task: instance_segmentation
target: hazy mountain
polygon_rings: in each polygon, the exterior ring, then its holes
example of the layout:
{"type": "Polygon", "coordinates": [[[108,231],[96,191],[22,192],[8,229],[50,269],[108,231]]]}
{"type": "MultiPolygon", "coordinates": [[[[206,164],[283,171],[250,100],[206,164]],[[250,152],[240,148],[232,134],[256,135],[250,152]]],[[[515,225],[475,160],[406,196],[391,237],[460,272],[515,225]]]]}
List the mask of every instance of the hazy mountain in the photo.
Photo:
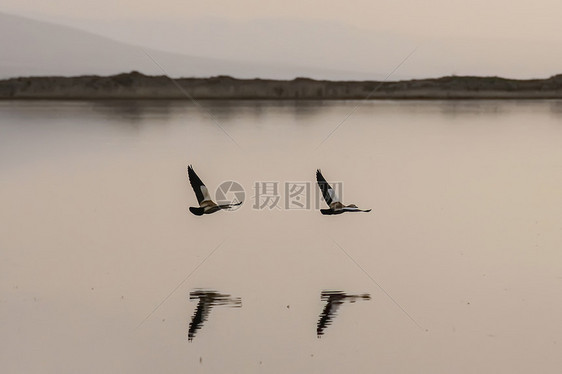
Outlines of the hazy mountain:
{"type": "Polygon", "coordinates": [[[369,32],[355,27],[327,21],[315,20],[281,19],[261,19],[246,21],[235,21],[210,17],[202,19],[186,20],[82,20],[62,19],[61,22],[130,43],[143,45],[152,48],[179,53],[186,53],[221,59],[251,61],[269,64],[298,65],[311,66],[331,70],[360,71],[370,73],[372,78],[382,79],[417,45],[414,41],[393,34],[369,32]]]}
{"type": "Polygon", "coordinates": [[[171,76],[182,76],[203,77],[221,75],[230,75],[242,78],[266,77],[282,79],[289,79],[299,76],[342,79],[347,77],[360,79],[366,75],[322,69],[293,66],[286,64],[272,64],[234,61],[230,60],[198,57],[147,49],[138,46],[116,41],[71,27],[33,20],[23,17],[0,13],[0,49],[2,53],[0,59],[0,78],[23,76],[54,75],[75,75],[92,74],[107,75],[135,70],[148,74],[164,74],[158,65],[162,66],[166,73],[171,76]]]}

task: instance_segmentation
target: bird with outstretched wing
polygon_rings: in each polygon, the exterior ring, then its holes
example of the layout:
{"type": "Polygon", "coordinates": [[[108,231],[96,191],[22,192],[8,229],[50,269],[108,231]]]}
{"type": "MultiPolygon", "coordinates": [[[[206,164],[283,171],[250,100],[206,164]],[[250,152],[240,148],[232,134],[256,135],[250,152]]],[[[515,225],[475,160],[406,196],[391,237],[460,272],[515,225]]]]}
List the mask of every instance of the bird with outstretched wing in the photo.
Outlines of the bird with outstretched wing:
{"type": "Polygon", "coordinates": [[[329,209],[320,209],[321,213],[325,215],[332,215],[341,214],[347,212],[370,212],[372,209],[365,210],[359,209],[355,204],[345,205],[342,203],[332,187],[328,183],[322,174],[320,169],[317,169],[316,173],[316,177],[318,185],[320,189],[325,200],[329,207],[329,209]]]}
{"type": "Polygon", "coordinates": [[[200,216],[204,214],[211,214],[224,209],[229,209],[242,204],[242,202],[218,205],[212,199],[209,193],[207,188],[196,173],[190,164],[187,169],[188,173],[188,177],[191,185],[194,191],[200,207],[189,207],[190,212],[195,215],[200,216]]]}

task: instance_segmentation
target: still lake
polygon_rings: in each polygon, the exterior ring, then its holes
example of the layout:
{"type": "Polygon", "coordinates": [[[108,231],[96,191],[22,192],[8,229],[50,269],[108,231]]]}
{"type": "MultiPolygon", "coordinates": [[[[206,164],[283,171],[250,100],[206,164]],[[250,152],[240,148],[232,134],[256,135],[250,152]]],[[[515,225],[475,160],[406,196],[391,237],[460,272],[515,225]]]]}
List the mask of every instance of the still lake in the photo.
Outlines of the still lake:
{"type": "Polygon", "coordinates": [[[201,107],[183,101],[102,101],[96,102],[0,101],[0,363],[5,373],[443,373],[559,373],[562,366],[562,101],[466,101],[278,102],[230,101],[202,102],[201,107]],[[245,201],[239,210],[196,217],[187,208],[198,204],[185,172],[191,163],[213,196],[220,183],[234,180],[245,189],[245,201]],[[329,182],[342,182],[344,201],[373,211],[323,217],[316,208],[315,169],[320,168],[329,182]],[[225,305],[215,305],[190,341],[187,336],[198,305],[197,295],[207,289],[222,294],[225,305]],[[317,325],[326,305],[326,291],[358,296],[342,303],[319,339],[317,325]],[[303,186],[312,208],[286,207],[294,186],[303,186]]]}

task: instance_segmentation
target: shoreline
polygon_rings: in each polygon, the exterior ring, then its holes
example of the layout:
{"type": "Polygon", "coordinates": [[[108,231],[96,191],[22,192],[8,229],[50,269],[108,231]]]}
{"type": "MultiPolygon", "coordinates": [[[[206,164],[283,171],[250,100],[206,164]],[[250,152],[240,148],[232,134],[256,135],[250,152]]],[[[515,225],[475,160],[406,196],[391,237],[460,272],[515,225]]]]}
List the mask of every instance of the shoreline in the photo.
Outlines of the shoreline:
{"type": "Polygon", "coordinates": [[[439,78],[381,82],[377,81],[333,81],[298,78],[291,80],[239,79],[226,76],[206,78],[184,78],[172,79],[166,76],[149,76],[136,72],[108,76],[46,77],[23,77],[0,80],[0,100],[200,100],[279,100],[284,101],[327,100],[523,100],[562,99],[562,74],[545,79],[518,80],[495,77],[452,76],[439,78]]]}

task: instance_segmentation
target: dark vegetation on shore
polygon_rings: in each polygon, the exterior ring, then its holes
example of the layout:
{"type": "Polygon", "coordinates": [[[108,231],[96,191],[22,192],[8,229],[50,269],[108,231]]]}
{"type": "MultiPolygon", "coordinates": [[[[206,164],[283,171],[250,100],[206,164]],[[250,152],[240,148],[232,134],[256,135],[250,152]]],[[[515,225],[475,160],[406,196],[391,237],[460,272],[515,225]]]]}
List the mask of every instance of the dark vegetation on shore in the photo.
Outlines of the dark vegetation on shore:
{"type": "Polygon", "coordinates": [[[433,79],[420,79],[388,82],[366,81],[330,81],[299,78],[291,80],[238,79],[227,76],[220,76],[208,78],[180,78],[172,80],[165,76],[147,76],[137,72],[133,72],[109,76],[45,77],[27,77],[13,78],[0,81],[0,99],[145,99],[189,99],[189,96],[196,99],[255,99],[278,100],[324,100],[371,99],[545,99],[562,98],[562,74],[546,79],[518,80],[495,77],[452,76],[433,79]]]}

